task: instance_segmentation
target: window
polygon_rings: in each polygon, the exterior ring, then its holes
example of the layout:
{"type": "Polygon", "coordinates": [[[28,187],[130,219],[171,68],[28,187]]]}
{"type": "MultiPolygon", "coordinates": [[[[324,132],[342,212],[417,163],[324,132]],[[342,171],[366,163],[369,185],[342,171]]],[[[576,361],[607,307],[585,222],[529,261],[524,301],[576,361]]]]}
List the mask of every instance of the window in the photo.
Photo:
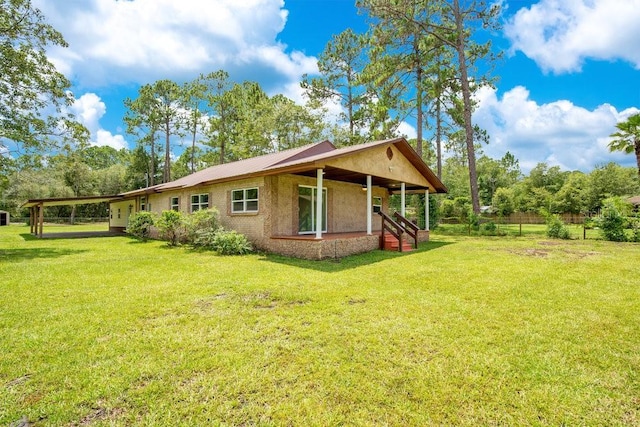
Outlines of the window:
{"type": "Polygon", "coordinates": [[[140,209],[141,211],[145,211],[146,209],[146,197],[144,196],[143,195],[140,199],[140,209]]]}
{"type": "Polygon", "coordinates": [[[372,204],[373,212],[376,213],[381,212],[382,210],[382,197],[374,196],[372,199],[372,204]]]}
{"type": "Polygon", "coordinates": [[[177,197],[171,197],[170,200],[170,209],[174,211],[179,211],[179,198],[177,197]]]}
{"type": "Polygon", "coordinates": [[[237,213],[258,212],[258,188],[247,188],[249,189],[232,190],[232,213],[237,213]]]}
{"type": "Polygon", "coordinates": [[[192,195],[191,198],[191,212],[194,212],[203,209],[207,209],[209,206],[209,195],[207,194],[200,194],[196,195],[192,195]]]}

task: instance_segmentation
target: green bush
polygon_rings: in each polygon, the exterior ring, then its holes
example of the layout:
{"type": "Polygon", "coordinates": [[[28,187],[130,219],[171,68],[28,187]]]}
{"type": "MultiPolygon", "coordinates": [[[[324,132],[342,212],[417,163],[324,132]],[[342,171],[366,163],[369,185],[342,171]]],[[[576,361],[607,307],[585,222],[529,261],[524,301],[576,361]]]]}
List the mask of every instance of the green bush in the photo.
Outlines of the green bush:
{"type": "Polygon", "coordinates": [[[627,240],[625,233],[626,219],[622,214],[616,203],[612,200],[607,200],[602,210],[602,213],[597,222],[602,234],[603,238],[610,241],[623,242],[627,240]]]}
{"type": "Polygon", "coordinates": [[[570,239],[571,237],[569,230],[565,224],[562,220],[558,215],[553,214],[547,216],[547,236],[551,238],[566,239],[570,239]]]}
{"type": "Polygon", "coordinates": [[[209,246],[207,245],[200,245],[196,242],[204,236],[208,234],[212,236],[221,227],[219,223],[219,211],[214,207],[210,207],[212,208],[199,210],[192,213],[185,218],[186,240],[187,242],[195,246],[209,246]]]}
{"type": "Polygon", "coordinates": [[[155,222],[154,220],[154,216],[151,212],[145,211],[140,211],[131,216],[127,225],[126,232],[144,241],[145,241],[149,238],[151,229],[155,222]]]}
{"type": "Polygon", "coordinates": [[[495,235],[497,231],[497,226],[494,221],[489,221],[481,225],[481,231],[486,234],[493,235],[495,235]]]}
{"type": "Polygon", "coordinates": [[[169,246],[175,246],[178,244],[179,240],[183,233],[185,216],[181,212],[172,210],[166,210],[161,213],[161,215],[156,222],[161,238],[168,241],[169,246]]]}
{"type": "Polygon", "coordinates": [[[248,253],[252,251],[252,247],[250,243],[244,235],[236,232],[235,230],[228,231],[221,229],[215,233],[210,247],[222,255],[240,255],[248,253]]]}
{"type": "Polygon", "coordinates": [[[631,226],[632,232],[631,241],[634,242],[640,242],[640,217],[636,217],[631,219],[631,226]]]}

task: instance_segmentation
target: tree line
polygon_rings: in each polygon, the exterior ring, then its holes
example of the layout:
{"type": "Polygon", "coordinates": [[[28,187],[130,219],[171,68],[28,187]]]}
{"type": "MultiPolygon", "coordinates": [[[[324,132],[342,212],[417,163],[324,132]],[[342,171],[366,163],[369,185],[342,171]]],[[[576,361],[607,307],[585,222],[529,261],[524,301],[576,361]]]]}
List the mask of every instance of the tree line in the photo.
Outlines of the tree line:
{"type": "MultiPolygon", "coordinates": [[[[326,139],[340,146],[398,136],[400,123],[411,122],[418,136],[409,142],[451,190],[446,199],[465,201],[476,215],[484,204],[506,210],[592,211],[598,208],[601,198],[608,194],[637,194],[638,177],[615,165],[602,165],[589,174],[562,171],[543,163],[534,168],[529,176],[522,177],[517,160],[509,153],[499,160],[482,156],[482,144],[489,141],[485,131],[472,124],[473,94],[480,86],[492,84],[491,65],[497,57],[491,48],[491,32],[499,29],[499,5],[478,0],[437,0],[426,2],[411,0],[357,0],[358,9],[369,18],[370,27],[363,35],[347,30],[332,37],[318,59],[319,76],[303,76],[304,106],[280,94],[269,96],[257,82],[234,82],[224,70],[201,74],[189,82],[176,82],[165,79],[141,86],[135,98],[124,100],[126,130],[135,146],[118,151],[108,147],[91,147],[88,132],[68,111],[74,96],[67,90],[71,83],[46,59],[46,46],[67,46],[62,37],[27,0],[11,0],[0,9],[0,191],[0,208],[15,212],[20,203],[30,198],[59,197],[116,193],[173,180],[209,166],[270,153],[326,139]],[[596,178],[617,184],[598,190],[608,184],[595,182],[596,178]],[[332,105],[340,110],[338,117],[332,117],[332,105]]],[[[640,171],[640,114],[618,125],[609,148],[636,154],[640,171]]]]}

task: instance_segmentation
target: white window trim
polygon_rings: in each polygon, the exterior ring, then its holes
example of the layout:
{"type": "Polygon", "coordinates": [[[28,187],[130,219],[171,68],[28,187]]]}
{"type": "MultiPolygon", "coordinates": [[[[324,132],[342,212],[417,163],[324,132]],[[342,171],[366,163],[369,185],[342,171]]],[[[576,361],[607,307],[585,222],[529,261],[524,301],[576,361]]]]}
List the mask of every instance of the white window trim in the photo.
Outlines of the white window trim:
{"type": "MultiPolygon", "coordinates": [[[[326,201],[327,203],[323,203],[323,210],[324,216],[322,226],[322,232],[327,234],[328,230],[328,193],[327,187],[323,187],[323,197],[326,196],[326,201]]],[[[312,222],[314,222],[314,218],[316,214],[315,208],[316,200],[317,188],[316,186],[302,185],[298,185],[298,188],[308,188],[312,190],[312,194],[311,194],[313,206],[312,211],[312,222]]],[[[313,234],[317,232],[314,229],[309,231],[298,231],[298,234],[302,235],[309,234],[313,234]]]]}
{"type": "Polygon", "coordinates": [[[252,213],[257,213],[259,210],[259,187],[248,187],[250,188],[235,189],[231,190],[231,214],[252,213]],[[252,190],[256,190],[256,199],[247,199],[247,192],[252,190]],[[234,200],[234,193],[239,191],[243,191],[243,199],[234,200]],[[255,201],[257,206],[255,210],[248,210],[247,207],[248,202],[254,202],[255,201]],[[242,202],[243,206],[242,210],[235,210],[235,204],[242,202]]]}
{"type": "Polygon", "coordinates": [[[373,196],[372,199],[372,209],[374,213],[376,213],[382,211],[382,208],[383,198],[379,196],[373,196]],[[379,203],[376,203],[377,200],[379,200],[379,203]],[[378,210],[375,209],[378,208],[378,210]]]}
{"type": "Polygon", "coordinates": [[[174,196],[170,197],[170,210],[180,211],[180,198],[177,196],[174,196]],[[176,200],[176,204],[173,203],[174,199],[176,200]]]}
{"type": "Polygon", "coordinates": [[[207,193],[200,193],[198,194],[192,194],[190,197],[190,206],[191,212],[194,212],[198,210],[207,209],[209,208],[209,194],[207,193]],[[207,196],[207,199],[206,206],[203,206],[205,203],[202,202],[202,196],[207,196]],[[196,203],[193,202],[193,197],[198,197],[198,202],[196,203]],[[197,209],[194,210],[194,206],[197,206],[197,209]]]}

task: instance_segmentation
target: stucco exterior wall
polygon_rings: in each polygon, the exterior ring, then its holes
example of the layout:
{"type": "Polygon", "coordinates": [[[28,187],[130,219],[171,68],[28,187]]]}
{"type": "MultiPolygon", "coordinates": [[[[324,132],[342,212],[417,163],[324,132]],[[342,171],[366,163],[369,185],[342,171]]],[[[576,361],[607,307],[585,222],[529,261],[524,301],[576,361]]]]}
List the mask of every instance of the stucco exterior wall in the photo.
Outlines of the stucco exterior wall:
{"type": "Polygon", "coordinates": [[[184,213],[191,213],[191,195],[209,194],[209,208],[214,207],[218,209],[221,223],[225,228],[235,230],[245,235],[253,242],[261,242],[265,237],[265,219],[270,218],[270,190],[264,177],[254,178],[204,186],[191,187],[186,189],[147,195],[151,211],[159,214],[163,211],[171,209],[171,197],[179,197],[179,210],[184,213]],[[231,213],[231,191],[234,190],[258,187],[258,213],[231,213]]]}
{"type": "MultiPolygon", "coordinates": [[[[328,180],[324,180],[323,185],[327,190],[327,233],[334,233],[366,231],[367,227],[367,208],[366,191],[363,191],[361,185],[328,180]]],[[[271,176],[270,182],[273,193],[272,198],[272,208],[274,212],[271,219],[271,236],[290,236],[298,234],[298,186],[316,186],[316,179],[308,177],[292,175],[271,176]]],[[[383,210],[388,210],[388,201],[389,195],[385,189],[378,187],[372,187],[372,197],[381,197],[383,210]]],[[[372,230],[377,231],[382,227],[378,215],[372,214],[372,230]]]]}
{"type": "Polygon", "coordinates": [[[395,146],[381,146],[355,156],[342,157],[327,161],[326,165],[370,175],[387,178],[407,183],[424,186],[433,186],[395,146]]]}
{"type": "MultiPolygon", "coordinates": [[[[298,186],[316,186],[315,178],[288,174],[254,178],[147,195],[146,199],[147,209],[157,214],[165,210],[171,209],[171,198],[178,197],[179,210],[186,214],[191,212],[191,195],[209,194],[209,207],[215,207],[219,210],[221,223],[225,228],[235,230],[246,235],[257,249],[308,259],[338,258],[353,254],[379,249],[379,235],[321,240],[298,240],[271,238],[298,235],[298,186]],[[258,187],[258,213],[231,213],[231,191],[233,190],[258,187]]],[[[366,231],[367,206],[366,194],[361,185],[355,184],[326,180],[322,183],[327,190],[327,233],[361,232],[366,231]]],[[[372,197],[381,197],[383,210],[388,210],[389,196],[385,188],[372,187],[372,197]]],[[[382,227],[378,215],[372,213],[372,230],[375,234],[382,227]]],[[[141,199],[123,202],[123,208],[133,203],[134,210],[140,210],[141,199]]]]}
{"type": "Polygon", "coordinates": [[[112,230],[123,230],[127,227],[129,216],[136,211],[132,200],[126,200],[128,201],[123,201],[111,203],[109,207],[109,228],[112,230]]]}

